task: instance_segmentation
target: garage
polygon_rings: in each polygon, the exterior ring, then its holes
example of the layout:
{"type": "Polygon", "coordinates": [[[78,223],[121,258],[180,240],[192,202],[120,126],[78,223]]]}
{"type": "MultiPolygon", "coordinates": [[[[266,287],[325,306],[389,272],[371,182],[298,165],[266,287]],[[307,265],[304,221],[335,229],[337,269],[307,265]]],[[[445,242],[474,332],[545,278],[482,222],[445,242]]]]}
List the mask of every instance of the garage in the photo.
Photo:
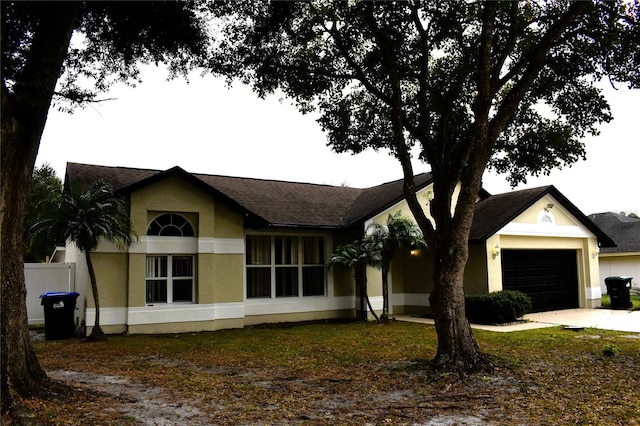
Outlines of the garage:
{"type": "Polygon", "coordinates": [[[573,250],[502,250],[502,261],[503,285],[504,290],[517,290],[526,294],[532,299],[532,311],[536,312],[575,308],[579,307],[579,300],[577,268],[577,252],[573,250]]]}

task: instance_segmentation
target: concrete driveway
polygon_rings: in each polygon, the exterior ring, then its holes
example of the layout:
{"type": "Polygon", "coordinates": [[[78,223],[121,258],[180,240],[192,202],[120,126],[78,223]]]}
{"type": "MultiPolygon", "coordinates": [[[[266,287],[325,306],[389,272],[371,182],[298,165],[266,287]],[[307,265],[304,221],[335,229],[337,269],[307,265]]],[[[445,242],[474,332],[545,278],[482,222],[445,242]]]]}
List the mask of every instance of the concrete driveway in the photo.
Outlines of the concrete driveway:
{"type": "Polygon", "coordinates": [[[526,314],[523,319],[540,324],[580,327],[640,333],[640,311],[615,310],[607,309],[570,309],[564,310],[526,314]]]}
{"type": "MultiPolygon", "coordinates": [[[[572,309],[528,314],[524,316],[525,322],[501,325],[489,325],[471,324],[472,328],[498,332],[509,332],[558,326],[580,327],[629,332],[640,333],[640,311],[634,311],[603,309],[581,309],[572,309]]],[[[434,325],[433,319],[416,317],[405,315],[398,315],[394,318],[400,321],[406,321],[434,325]]]]}

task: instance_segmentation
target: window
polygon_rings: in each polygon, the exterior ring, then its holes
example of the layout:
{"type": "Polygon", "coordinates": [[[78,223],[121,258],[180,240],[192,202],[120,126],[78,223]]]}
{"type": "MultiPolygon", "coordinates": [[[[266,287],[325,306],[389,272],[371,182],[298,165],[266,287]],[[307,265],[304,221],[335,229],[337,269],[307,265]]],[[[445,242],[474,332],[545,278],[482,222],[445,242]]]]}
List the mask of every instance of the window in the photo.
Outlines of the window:
{"type": "Polygon", "coordinates": [[[147,231],[147,235],[164,236],[175,236],[194,237],[195,235],[194,229],[190,222],[184,217],[178,214],[168,213],[169,214],[164,214],[157,217],[149,224],[147,231]]]}
{"type": "Polygon", "coordinates": [[[146,304],[163,303],[190,303],[194,301],[194,279],[193,256],[187,255],[163,255],[159,256],[147,256],[146,269],[146,304]]]}
{"type": "Polygon", "coordinates": [[[253,236],[247,237],[246,248],[247,282],[247,298],[259,298],[270,297],[271,293],[271,237],[253,236]]]}
{"type": "Polygon", "coordinates": [[[324,240],[322,237],[272,236],[247,236],[246,242],[247,298],[256,298],[314,296],[325,296],[324,240]]]}
{"type": "Polygon", "coordinates": [[[298,241],[297,237],[274,237],[275,251],[276,297],[294,297],[298,296],[298,241]]]}

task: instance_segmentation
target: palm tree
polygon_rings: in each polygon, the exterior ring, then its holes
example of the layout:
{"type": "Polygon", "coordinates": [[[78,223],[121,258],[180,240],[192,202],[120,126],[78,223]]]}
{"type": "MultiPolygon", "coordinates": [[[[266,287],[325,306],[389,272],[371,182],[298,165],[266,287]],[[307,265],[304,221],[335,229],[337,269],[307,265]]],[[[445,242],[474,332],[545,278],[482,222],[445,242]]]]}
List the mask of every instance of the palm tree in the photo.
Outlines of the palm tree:
{"type": "Polygon", "coordinates": [[[387,321],[389,314],[389,289],[388,278],[391,262],[400,248],[409,246],[422,247],[426,247],[420,228],[410,219],[401,215],[401,210],[396,213],[389,215],[385,225],[374,223],[367,228],[367,237],[379,248],[382,277],[383,309],[381,316],[382,321],[387,321]]]}
{"type": "Polygon", "coordinates": [[[367,293],[367,283],[366,266],[380,267],[380,252],[372,240],[368,239],[364,239],[353,243],[338,247],[334,254],[332,254],[327,262],[327,268],[334,264],[339,264],[354,270],[354,279],[360,295],[360,309],[363,321],[367,319],[367,314],[365,304],[365,300],[370,311],[378,322],[379,318],[371,306],[367,293]]]}
{"type": "Polygon", "coordinates": [[[88,340],[104,340],[106,336],[100,326],[100,303],[95,272],[91,258],[91,252],[96,249],[101,239],[113,242],[120,247],[129,247],[136,237],[127,210],[125,200],[114,193],[112,186],[104,181],[98,180],[89,186],[85,192],[81,192],[80,187],[75,186],[64,192],[58,209],[53,215],[33,225],[30,232],[32,237],[42,234],[74,243],[85,256],[95,305],[95,323],[88,340]]]}

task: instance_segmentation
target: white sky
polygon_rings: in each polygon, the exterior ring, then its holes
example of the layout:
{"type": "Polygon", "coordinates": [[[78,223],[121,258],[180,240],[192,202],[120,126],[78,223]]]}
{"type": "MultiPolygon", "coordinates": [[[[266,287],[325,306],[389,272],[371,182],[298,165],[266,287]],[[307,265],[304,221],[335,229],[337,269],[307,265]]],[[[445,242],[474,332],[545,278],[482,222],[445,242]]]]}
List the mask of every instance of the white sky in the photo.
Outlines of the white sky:
{"type": "MultiPolygon", "coordinates": [[[[157,169],[167,169],[178,165],[189,172],[361,187],[373,186],[403,177],[399,161],[385,153],[369,151],[357,155],[333,153],[326,145],[326,138],[313,116],[300,114],[290,101],[271,97],[262,101],[247,87],[236,84],[228,90],[223,80],[194,74],[188,84],[182,79],[167,82],[165,71],[148,68],[142,73],[143,83],[134,88],[119,86],[103,96],[117,99],[93,105],[70,115],[51,109],[41,143],[36,166],[49,163],[63,180],[66,162],[157,169]]],[[[602,126],[600,136],[586,140],[587,160],[566,169],[552,172],[548,177],[532,178],[518,189],[553,184],[585,214],[608,211],[640,212],[640,190],[639,186],[640,150],[639,122],[640,91],[621,90],[608,93],[614,120],[602,126]]],[[[503,176],[486,174],[484,188],[494,194],[511,191],[503,176]]],[[[416,173],[428,171],[429,167],[416,161],[414,167],[416,173]]]]}

